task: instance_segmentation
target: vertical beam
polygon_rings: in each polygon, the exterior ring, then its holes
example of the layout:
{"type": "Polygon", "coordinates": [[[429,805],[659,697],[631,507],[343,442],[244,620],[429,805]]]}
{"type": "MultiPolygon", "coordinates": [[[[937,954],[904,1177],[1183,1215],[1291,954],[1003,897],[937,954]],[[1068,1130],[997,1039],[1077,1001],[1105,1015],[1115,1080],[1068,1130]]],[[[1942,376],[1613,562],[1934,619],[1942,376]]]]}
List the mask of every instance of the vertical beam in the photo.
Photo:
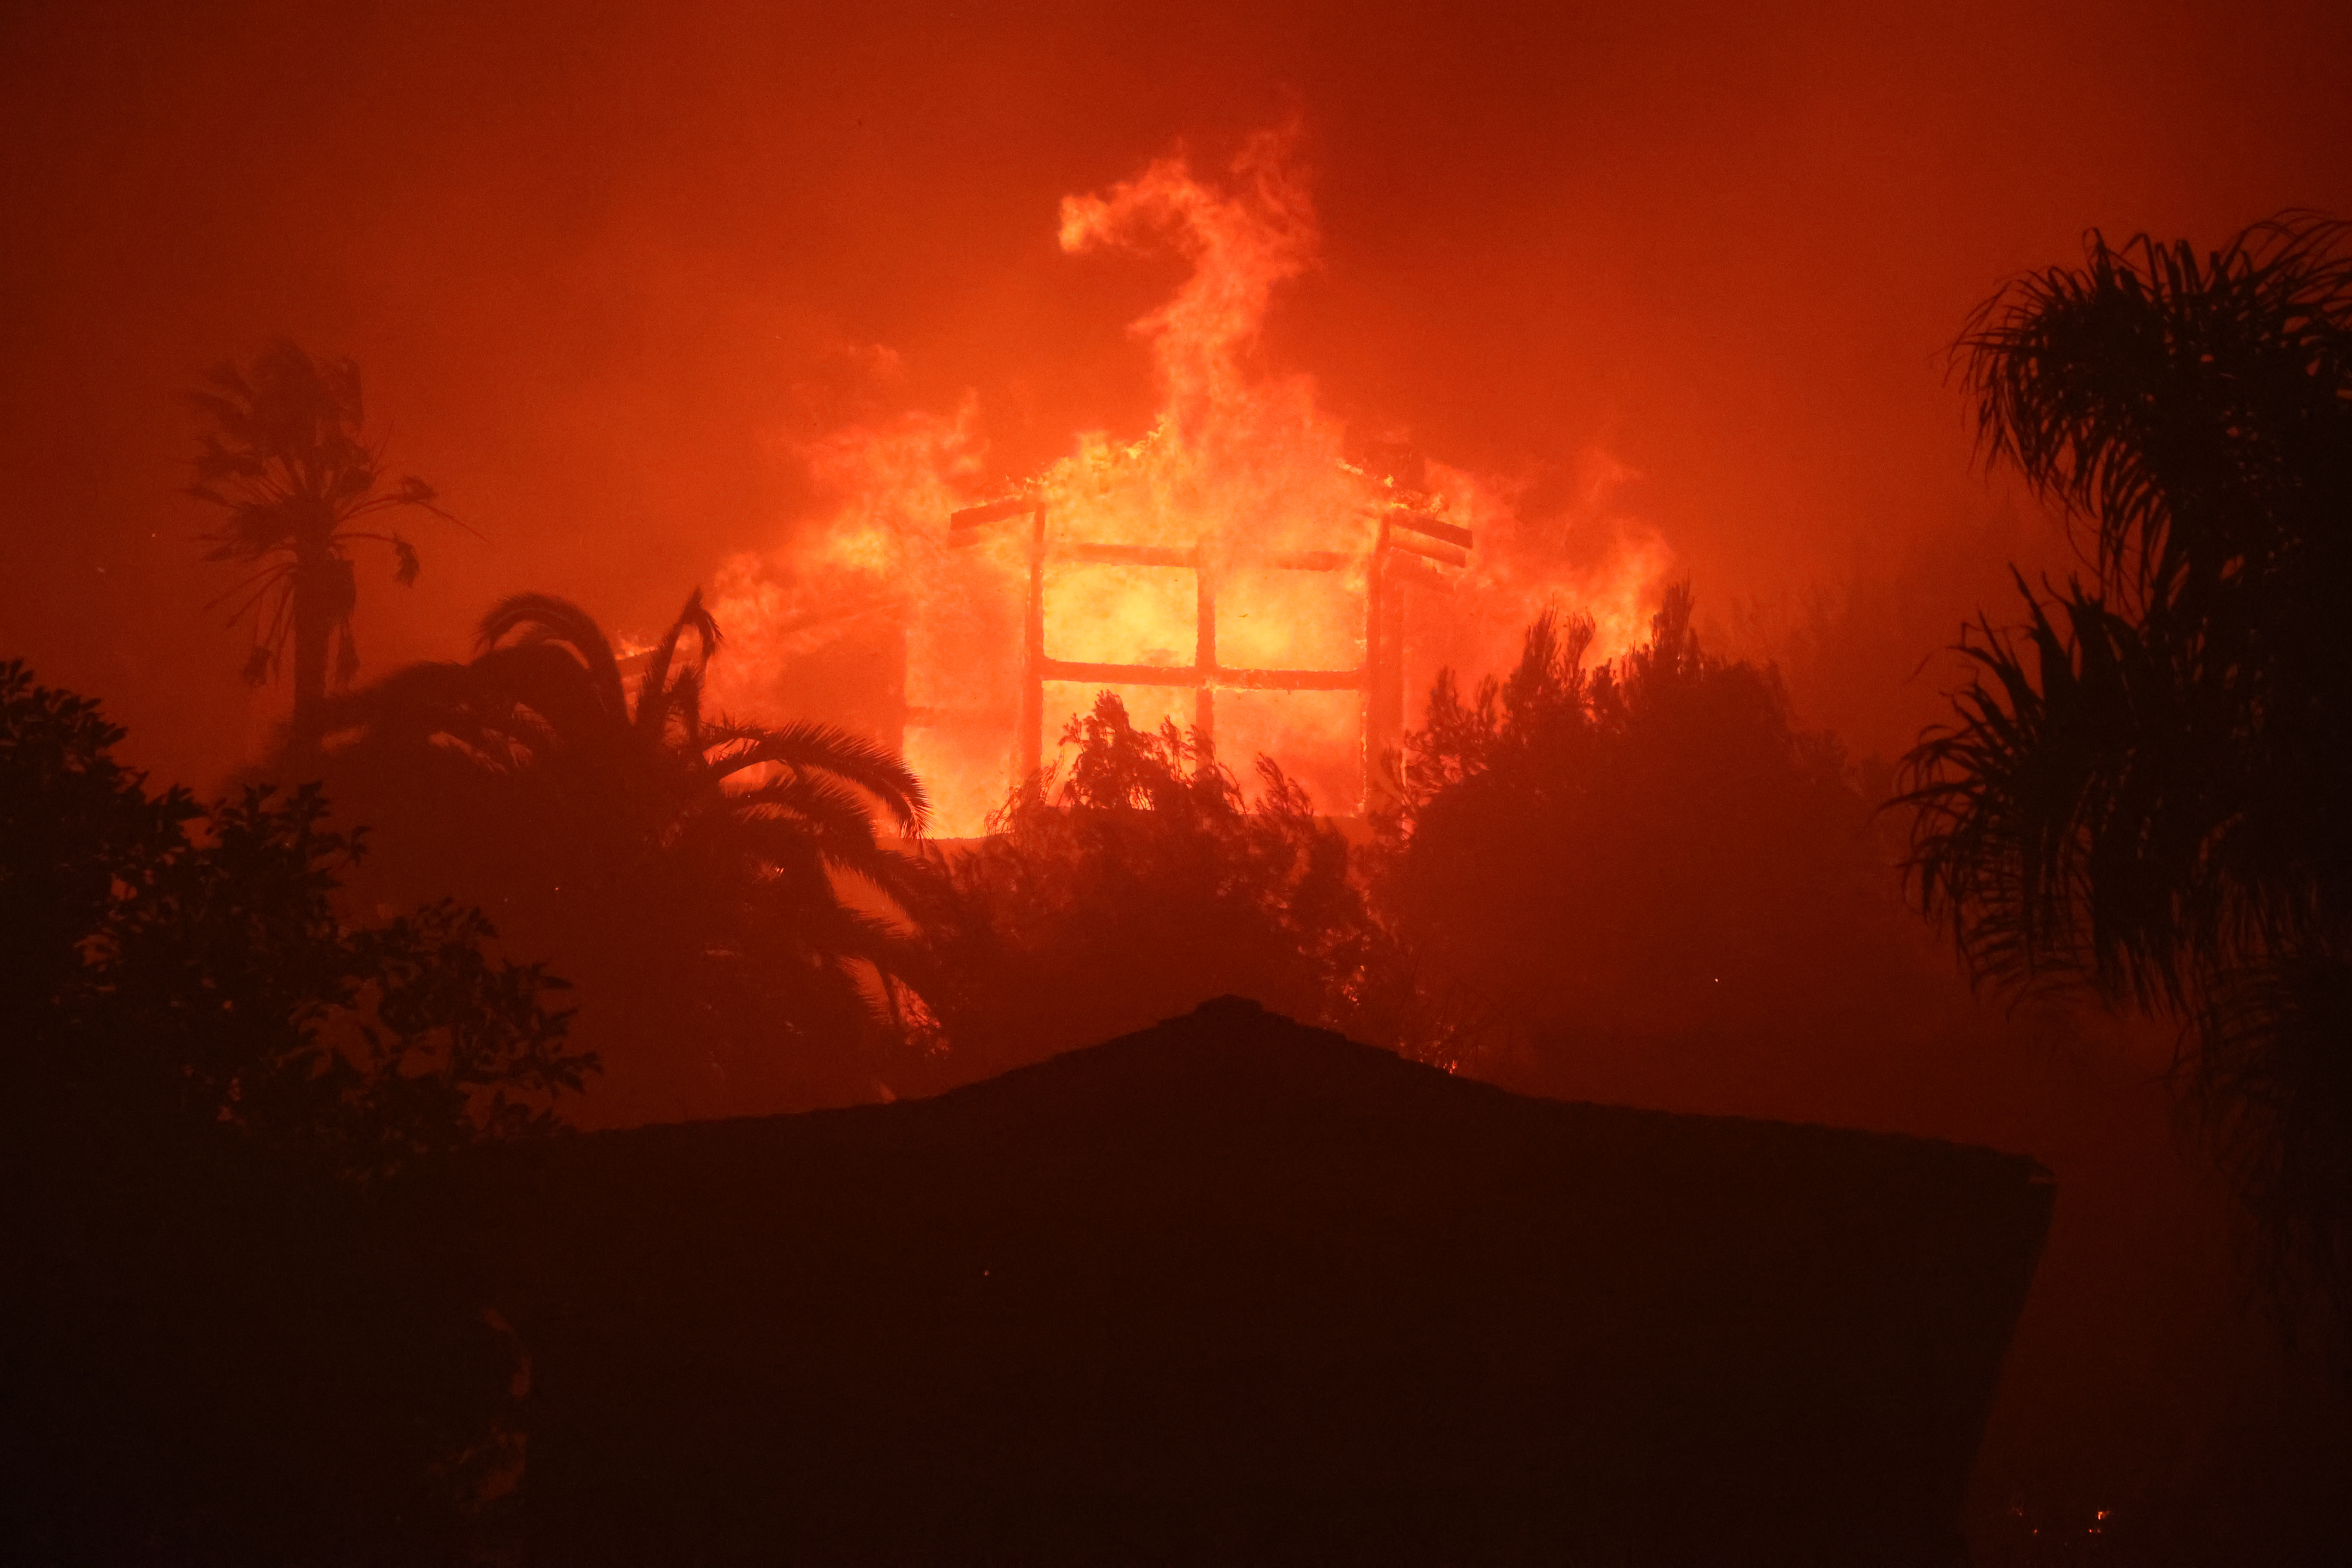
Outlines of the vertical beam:
{"type": "Polygon", "coordinates": [[[1196,645],[1194,664],[1199,684],[1196,689],[1194,727],[1202,740],[1214,742],[1214,696],[1212,683],[1218,666],[1216,626],[1216,581],[1213,561],[1209,546],[1205,542],[1195,546],[1194,558],[1196,579],[1196,645]]]}
{"type": "Polygon", "coordinates": [[[1025,781],[1042,767],[1042,740],[1045,642],[1044,632],[1043,573],[1046,543],[1046,508],[1042,502],[1033,510],[1031,536],[1028,547],[1028,576],[1019,728],[1014,761],[1021,780],[1025,781]]]}
{"type": "Polygon", "coordinates": [[[1380,645],[1381,617],[1376,607],[1380,593],[1382,563],[1385,556],[1385,522],[1381,523],[1381,537],[1368,559],[1366,567],[1363,671],[1364,683],[1360,694],[1360,789],[1358,816],[1370,816],[1375,805],[1376,756],[1373,739],[1377,704],[1375,696],[1380,645]]]}
{"type": "Polygon", "coordinates": [[[1401,574],[1388,574],[1381,599],[1383,663],[1379,673],[1382,703],[1381,742],[1384,754],[1400,752],[1403,743],[1406,709],[1405,675],[1405,637],[1408,595],[1401,574]]]}
{"type": "Polygon", "coordinates": [[[1402,584],[1390,573],[1389,523],[1384,519],[1368,568],[1365,605],[1365,679],[1361,750],[1362,806],[1366,816],[1391,803],[1392,790],[1388,766],[1389,757],[1401,749],[1402,733],[1402,584]]]}

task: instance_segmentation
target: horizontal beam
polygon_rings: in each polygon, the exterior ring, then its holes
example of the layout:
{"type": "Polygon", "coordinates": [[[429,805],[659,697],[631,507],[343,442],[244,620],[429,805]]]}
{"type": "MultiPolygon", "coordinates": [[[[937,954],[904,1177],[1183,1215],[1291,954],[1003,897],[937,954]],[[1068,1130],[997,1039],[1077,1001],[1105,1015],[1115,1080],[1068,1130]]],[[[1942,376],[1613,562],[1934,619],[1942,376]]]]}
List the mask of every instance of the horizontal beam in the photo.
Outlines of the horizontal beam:
{"type": "Polygon", "coordinates": [[[1364,670],[1287,670],[1213,668],[1205,671],[1196,666],[1176,667],[1087,663],[1047,658],[1041,663],[1039,673],[1043,679],[1095,685],[1136,685],[1243,689],[1351,690],[1363,689],[1366,678],[1364,670]]]}
{"type": "Polygon", "coordinates": [[[1028,497],[1014,497],[994,502],[959,510],[950,514],[950,520],[951,531],[980,526],[1034,511],[1040,503],[1028,497]]]}
{"type": "Polygon", "coordinates": [[[1399,509],[1386,514],[1393,529],[1406,529],[1454,545],[1466,552],[1474,547],[1474,536],[1470,529],[1445,521],[1428,512],[1399,509]]]}
{"type": "Polygon", "coordinates": [[[1050,558],[1082,563],[1192,568],[1197,565],[1198,556],[1196,550],[1129,544],[1081,542],[1070,544],[1050,551],[1050,558]]]}
{"type": "Polygon", "coordinates": [[[1466,567],[1468,558],[1465,552],[1433,539],[1391,531],[1388,542],[1390,548],[1457,567],[1466,567]]]}
{"type": "Polygon", "coordinates": [[[1295,670],[1236,669],[1221,668],[1212,672],[1211,687],[1237,689],[1360,690],[1367,685],[1367,672],[1361,668],[1348,670],[1295,670]]]}
{"type": "MultiPolygon", "coordinates": [[[[1117,543],[1077,542],[1051,549],[1048,558],[1078,563],[1197,568],[1202,555],[1197,549],[1117,543]]],[[[1224,564],[1230,567],[1268,567],[1277,569],[1324,572],[1342,570],[1358,558],[1347,552],[1333,551],[1276,552],[1258,553],[1237,551],[1224,556],[1224,564]]]]}
{"type": "MultiPolygon", "coordinates": [[[[1192,564],[1190,551],[1174,551],[1158,546],[1081,543],[1065,546],[1061,552],[1075,559],[1154,564],[1192,564]],[[1163,558],[1172,555],[1187,556],[1182,562],[1163,558]]],[[[1474,531],[1422,511],[1392,510],[1383,514],[1391,526],[1392,542],[1412,547],[1393,535],[1402,531],[1443,542],[1465,552],[1474,548],[1474,531]]],[[[1234,552],[1235,561],[1305,570],[1337,570],[1354,558],[1347,552],[1325,551],[1252,552],[1234,552]]],[[[961,531],[1035,511],[1042,503],[1031,497],[1014,497],[950,513],[950,531],[961,531]]]]}

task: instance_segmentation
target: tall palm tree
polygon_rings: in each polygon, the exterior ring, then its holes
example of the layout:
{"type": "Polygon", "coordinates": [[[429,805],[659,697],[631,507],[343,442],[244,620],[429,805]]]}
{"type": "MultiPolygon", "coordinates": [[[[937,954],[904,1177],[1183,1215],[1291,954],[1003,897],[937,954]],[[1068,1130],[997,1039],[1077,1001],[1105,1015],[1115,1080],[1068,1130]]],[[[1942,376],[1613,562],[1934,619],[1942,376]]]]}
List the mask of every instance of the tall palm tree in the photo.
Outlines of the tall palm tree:
{"type": "Polygon", "coordinates": [[[876,819],[919,838],[928,813],[922,785],[897,755],[856,735],[810,721],[768,727],[709,718],[702,710],[705,668],[721,637],[697,591],[630,679],[609,637],[579,605],[536,593],[508,597],[485,616],[471,661],[414,664],[323,706],[319,734],[331,787],[354,816],[377,825],[408,874],[483,903],[517,946],[533,944],[583,988],[583,1035],[601,1047],[615,1097],[666,1114],[688,1114],[855,1097],[873,1087],[872,1052],[913,962],[902,926],[920,866],[883,842],[876,819]],[[867,897],[844,897],[844,882],[864,885],[867,897]]]}
{"type": "Polygon", "coordinates": [[[2251,1211],[2274,1286],[2313,1283],[2352,1332],[2352,673],[2340,623],[2352,594],[2352,263],[2344,224],[2296,216],[2255,226],[2209,256],[2140,237],[2118,247],[2090,236],[2084,267],[2032,273],[1987,302],[1960,345],[1989,454],[2017,468],[2085,533],[2091,578],[2035,591],[2021,577],[2025,625],[2009,636],[1981,618],[1960,647],[1973,668],[1948,722],[1927,731],[1906,759],[1915,883],[1977,975],[2008,984],[2084,980],[2108,999],[2182,1020],[2178,1067],[2251,1211]]]}
{"type": "Polygon", "coordinates": [[[226,513],[220,527],[208,534],[207,560],[253,566],[252,574],[223,598],[244,595],[231,624],[251,618],[256,639],[244,673],[256,685],[274,675],[289,637],[294,648],[294,731],[311,734],[329,681],[328,644],[335,643],[334,683],[346,685],[359,667],[352,624],[357,589],[349,549],[355,542],[381,542],[393,552],[395,580],[410,585],[421,564],[415,548],[400,534],[357,525],[390,509],[415,508],[446,518],[432,487],[412,474],[383,489],[380,452],[365,443],[360,372],[350,358],[318,359],[281,338],[245,367],[216,365],[189,399],[207,423],[189,494],[226,513]]]}

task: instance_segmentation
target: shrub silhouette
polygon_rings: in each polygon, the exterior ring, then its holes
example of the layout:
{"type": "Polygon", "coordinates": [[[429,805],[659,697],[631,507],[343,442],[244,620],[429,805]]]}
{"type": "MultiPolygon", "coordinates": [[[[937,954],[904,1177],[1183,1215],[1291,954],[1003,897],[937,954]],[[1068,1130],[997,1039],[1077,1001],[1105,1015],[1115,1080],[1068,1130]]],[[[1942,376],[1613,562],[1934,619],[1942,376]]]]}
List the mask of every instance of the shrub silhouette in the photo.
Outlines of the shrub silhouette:
{"type": "Polygon", "coordinates": [[[1434,686],[1424,725],[1408,738],[1403,805],[1384,826],[1376,879],[1381,909],[1422,959],[1424,988],[1453,987],[1486,1005],[1485,1024],[1457,1041],[1458,1053],[1479,1070],[1549,1090],[1675,1100],[1667,1084],[1765,1068],[1767,1042],[1838,1030],[1864,976],[1874,989],[1918,967],[1900,926],[1887,858],[1835,741],[1798,728],[1771,669],[1706,654],[1692,626],[1688,590],[1674,590],[1654,619],[1650,641],[1616,662],[1588,668],[1591,624],[1547,613],[1530,626],[1517,667],[1464,699],[1450,670],[1434,686]]]}
{"type": "Polygon", "coordinates": [[[1270,759],[1257,761],[1258,797],[1252,802],[1206,740],[1166,723],[1157,731],[1135,729],[1117,695],[1104,691],[1062,738],[1077,750],[1066,775],[1048,770],[1017,789],[992,821],[992,835],[974,847],[931,851],[934,884],[919,908],[929,962],[922,991],[936,1009],[930,1057],[905,1082],[959,1081],[1144,1026],[1223,994],[1244,994],[1285,1014],[1384,1043],[1394,1037],[1402,991],[1392,942],[1372,919],[1350,870],[1349,843],[1270,759]]]}
{"type": "Polygon", "coordinates": [[[0,1211],[10,1262],[0,1283],[0,1379],[11,1392],[0,1465],[0,1532],[21,1560],[100,1563],[137,1561],[417,1561],[466,1535],[501,1462],[514,1347],[480,1316],[483,1297],[457,1243],[446,1156],[476,1143],[547,1131],[554,1097],[577,1089],[593,1059],[570,1049],[543,972],[487,955],[491,929],[478,912],[442,903],[368,929],[342,925],[331,899],[360,841],[320,827],[325,803],[314,786],[280,798],[258,786],[205,813],[179,788],[155,797],[110,754],[121,735],[89,700],[37,686],[21,662],[0,666],[0,907],[8,928],[0,993],[9,1020],[0,1211]]]}

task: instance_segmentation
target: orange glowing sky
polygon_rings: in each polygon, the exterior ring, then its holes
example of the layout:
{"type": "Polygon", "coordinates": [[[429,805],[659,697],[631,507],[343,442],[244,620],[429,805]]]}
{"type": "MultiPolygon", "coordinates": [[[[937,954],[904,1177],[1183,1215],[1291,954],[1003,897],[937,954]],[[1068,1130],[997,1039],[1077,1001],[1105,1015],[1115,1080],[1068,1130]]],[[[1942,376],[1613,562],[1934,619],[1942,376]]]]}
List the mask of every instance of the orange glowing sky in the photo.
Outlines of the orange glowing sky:
{"type": "Polygon", "coordinates": [[[526,586],[576,596],[618,631],[654,625],[737,552],[771,547],[822,511],[804,460],[810,439],[849,425],[970,405],[1003,474],[1041,469],[1087,429],[1140,435],[1155,407],[1151,362],[1128,330],[1186,277],[1178,255],[1062,251],[1062,199],[1108,189],[1179,145],[1215,169],[1255,130],[1295,120],[1321,234],[1314,265],[1277,290],[1262,353],[1269,373],[1308,373],[1334,418],[1518,487],[1528,515],[1599,553],[1629,521],[1664,540],[1722,635],[1786,658],[1799,700],[1866,752],[1897,747],[1933,692],[1913,670],[1978,600],[1997,598],[2003,555],[2050,556],[2049,540],[1969,467],[1970,437],[1940,358],[1970,307],[2011,272],[2070,258],[2085,226],[2211,239],[2287,205],[2352,213],[2352,24],[2324,6],[1981,5],[1930,20],[1874,5],[1530,7],[1519,17],[1436,5],[1282,7],[265,5],[113,6],[24,1],[0,14],[0,171],[9,217],[0,257],[0,652],[27,655],[44,679],[104,695],[143,763],[205,784],[252,750],[286,699],[236,684],[243,637],[202,606],[224,584],[189,541],[203,519],[175,494],[193,440],[176,395],[206,363],[250,354],[275,331],[358,357],[395,469],[415,468],[488,540],[424,528],[425,577],[405,594],[363,561],[359,633],[367,674],[410,657],[449,657],[493,595],[526,586]]]}

